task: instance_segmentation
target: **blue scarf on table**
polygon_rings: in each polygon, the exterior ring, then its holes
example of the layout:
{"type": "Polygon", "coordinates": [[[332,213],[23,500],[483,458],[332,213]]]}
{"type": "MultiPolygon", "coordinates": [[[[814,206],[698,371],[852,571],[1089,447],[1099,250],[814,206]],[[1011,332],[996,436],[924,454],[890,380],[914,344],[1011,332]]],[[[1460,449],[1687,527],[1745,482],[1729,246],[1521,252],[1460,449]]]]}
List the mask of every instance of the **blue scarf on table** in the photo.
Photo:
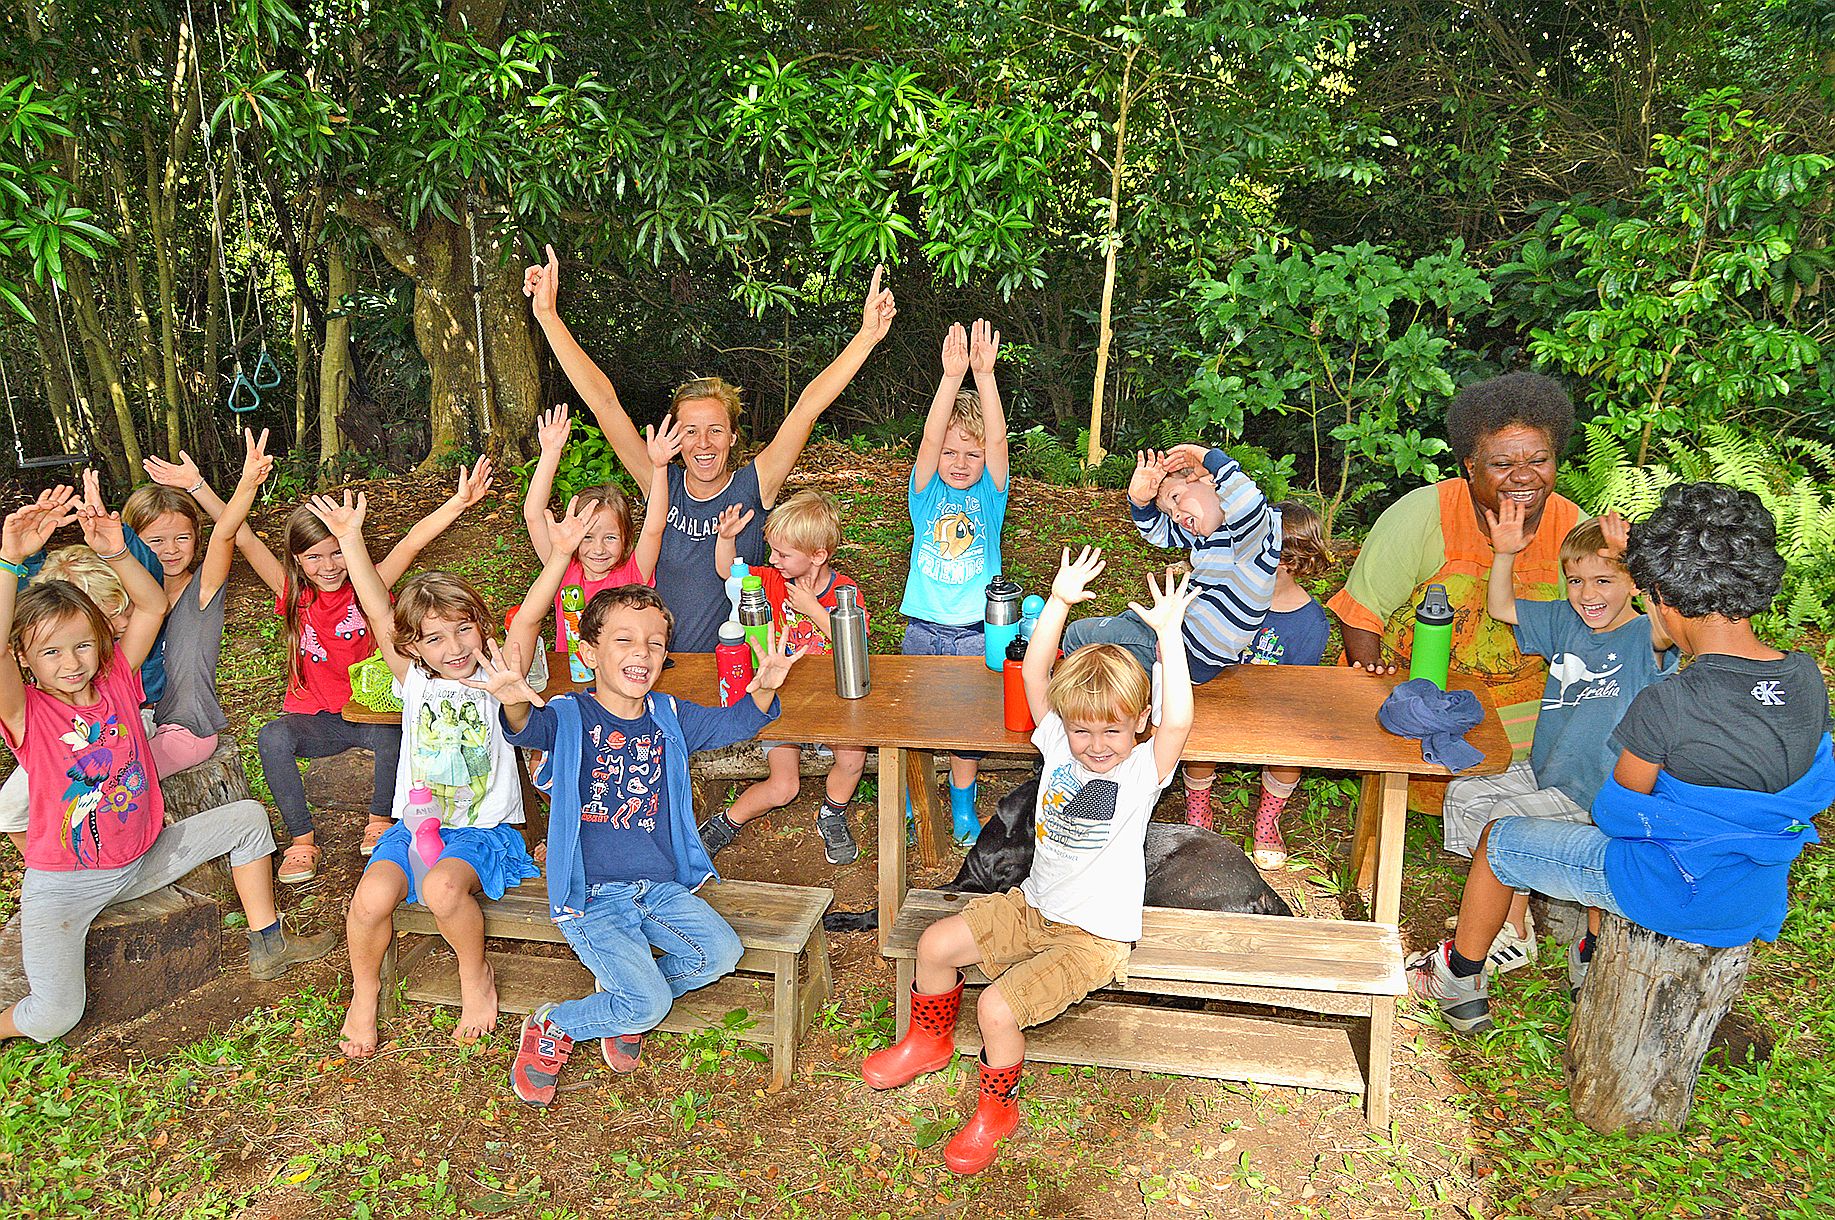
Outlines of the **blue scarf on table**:
{"type": "Polygon", "coordinates": [[[1609,777],[1591,807],[1596,825],[1610,837],[1604,867],[1610,890],[1629,920],[1666,936],[1712,947],[1735,947],[1757,938],[1776,940],[1787,910],[1789,867],[1806,844],[1821,841],[1811,820],[1835,803],[1835,761],[1826,733],[1809,770],[1793,784],[1777,793],[1688,784],[1660,771],[1651,794],[1633,793],[1609,777]]]}
{"type": "Polygon", "coordinates": [[[1473,691],[1459,689],[1443,691],[1428,678],[1407,679],[1395,687],[1378,710],[1378,722],[1392,734],[1420,739],[1424,762],[1445,767],[1453,775],[1482,761],[1483,753],[1464,740],[1464,734],[1483,721],[1483,703],[1473,691]]]}

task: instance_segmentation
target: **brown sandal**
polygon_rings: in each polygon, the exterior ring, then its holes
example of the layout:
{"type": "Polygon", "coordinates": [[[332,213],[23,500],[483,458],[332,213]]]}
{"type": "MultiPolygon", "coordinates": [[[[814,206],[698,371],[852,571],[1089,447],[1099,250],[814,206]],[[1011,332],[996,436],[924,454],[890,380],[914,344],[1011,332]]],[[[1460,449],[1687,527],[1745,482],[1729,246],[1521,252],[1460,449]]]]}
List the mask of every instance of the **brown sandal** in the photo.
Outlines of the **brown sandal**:
{"type": "Polygon", "coordinates": [[[277,879],[281,884],[301,884],[316,879],[323,850],[315,844],[296,841],[287,848],[281,859],[277,879]]]}
{"type": "Polygon", "coordinates": [[[366,859],[370,858],[379,842],[394,823],[379,823],[372,821],[367,823],[362,838],[360,848],[360,855],[366,859]]]}

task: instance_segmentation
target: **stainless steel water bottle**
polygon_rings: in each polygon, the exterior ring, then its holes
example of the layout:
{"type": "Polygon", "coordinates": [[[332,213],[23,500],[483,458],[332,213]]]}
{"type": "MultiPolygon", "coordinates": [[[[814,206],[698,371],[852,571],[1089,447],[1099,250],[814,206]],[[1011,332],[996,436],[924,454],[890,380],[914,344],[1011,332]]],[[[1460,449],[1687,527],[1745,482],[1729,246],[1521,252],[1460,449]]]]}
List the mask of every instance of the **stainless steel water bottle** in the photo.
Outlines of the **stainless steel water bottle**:
{"type": "Polygon", "coordinates": [[[995,673],[1002,672],[1008,645],[1019,635],[1023,589],[1016,583],[1001,575],[994,578],[986,588],[986,602],[984,616],[984,660],[988,668],[995,673]]]}
{"type": "Polygon", "coordinates": [[[869,693],[871,685],[865,612],[859,604],[857,587],[844,585],[835,589],[836,607],[830,613],[832,653],[837,693],[841,698],[854,699],[863,698],[869,693]]]}
{"type": "Polygon", "coordinates": [[[738,622],[752,651],[755,668],[764,665],[768,648],[769,633],[772,621],[772,608],[762,588],[762,579],[755,575],[748,575],[743,579],[738,612],[738,622]]]}

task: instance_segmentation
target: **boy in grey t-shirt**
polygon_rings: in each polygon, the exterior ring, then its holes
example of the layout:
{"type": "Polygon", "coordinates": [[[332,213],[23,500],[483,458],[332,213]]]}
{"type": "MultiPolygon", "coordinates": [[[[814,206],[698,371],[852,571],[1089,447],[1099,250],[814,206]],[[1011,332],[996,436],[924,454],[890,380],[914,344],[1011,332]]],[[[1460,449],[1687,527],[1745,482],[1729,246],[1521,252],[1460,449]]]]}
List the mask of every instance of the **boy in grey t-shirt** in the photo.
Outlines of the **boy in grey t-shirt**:
{"type": "MultiPolygon", "coordinates": [[[[1487,592],[1487,611],[1495,620],[1514,625],[1520,651],[1548,658],[1549,670],[1529,758],[1498,775],[1456,780],[1448,786],[1443,822],[1446,849],[1469,857],[1485,826],[1501,816],[1529,816],[1590,823],[1590,806],[1617,758],[1610,735],[1638,693],[1677,667],[1677,652],[1631,601],[1637,590],[1622,562],[1627,526],[1614,514],[1574,526],[1559,549],[1567,600],[1544,602],[1514,598],[1514,558],[1527,544],[1522,509],[1506,500],[1495,514],[1487,513],[1495,556],[1487,592]]],[[[1498,975],[1528,964],[1535,959],[1535,940],[1529,920],[1527,893],[1518,893],[1486,960],[1487,970],[1498,975]]]]}

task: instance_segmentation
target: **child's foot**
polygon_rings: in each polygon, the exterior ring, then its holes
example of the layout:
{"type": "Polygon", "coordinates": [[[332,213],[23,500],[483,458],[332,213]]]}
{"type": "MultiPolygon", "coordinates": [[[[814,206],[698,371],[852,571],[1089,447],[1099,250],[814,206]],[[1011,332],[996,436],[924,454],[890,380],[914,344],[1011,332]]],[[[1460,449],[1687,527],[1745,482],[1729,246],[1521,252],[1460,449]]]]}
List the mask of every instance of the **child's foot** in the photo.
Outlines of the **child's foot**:
{"type": "Polygon", "coordinates": [[[844,812],[832,808],[824,802],[819,811],[816,820],[816,825],[823,840],[827,862],[832,865],[843,865],[851,863],[858,858],[859,849],[852,835],[844,812]]]}
{"type": "Polygon", "coordinates": [[[952,782],[950,788],[952,819],[952,835],[957,842],[971,846],[978,838],[982,825],[976,810],[976,799],[978,792],[978,780],[958,789],[952,782]]]}
{"type": "Polygon", "coordinates": [[[1280,823],[1280,810],[1285,798],[1271,810],[1269,798],[1265,793],[1254,824],[1253,835],[1254,843],[1253,860],[1258,869],[1271,871],[1283,868],[1286,864],[1288,856],[1280,823]]]}
{"type": "Polygon", "coordinates": [[[602,1057],[609,1068],[618,1074],[630,1074],[638,1069],[644,1042],[644,1035],[640,1033],[600,1039],[602,1057]]]}
{"type": "Polygon", "coordinates": [[[482,968],[484,972],[481,989],[468,987],[465,978],[461,978],[462,1013],[450,1038],[455,1044],[465,1046],[473,1045],[494,1032],[499,1012],[497,991],[495,987],[494,972],[487,961],[482,968]]]}
{"type": "Polygon", "coordinates": [[[570,1056],[573,1040],[547,1019],[557,1004],[549,1003],[540,1006],[526,1018],[523,1024],[518,1053],[510,1071],[512,1088],[518,1098],[531,1105],[548,1106],[553,1102],[558,1084],[558,1075],[570,1056]]]}
{"type": "Polygon", "coordinates": [[[1524,931],[1521,935],[1506,921],[1492,944],[1486,960],[1486,970],[1493,978],[1531,964],[1536,960],[1537,952],[1533,925],[1526,914],[1524,931]]]}
{"type": "Polygon", "coordinates": [[[1589,932],[1582,940],[1569,945],[1567,954],[1568,964],[1570,998],[1577,998],[1579,991],[1584,983],[1590,967],[1596,934],[1589,932]]]}
{"type": "Polygon", "coordinates": [[[276,877],[280,883],[292,885],[305,883],[317,878],[322,851],[315,843],[295,841],[283,853],[276,877]]]}
{"type": "Polygon", "coordinates": [[[716,855],[735,841],[740,829],[739,825],[733,823],[723,812],[714,814],[698,828],[702,843],[710,858],[716,855]]]}
{"type": "Polygon", "coordinates": [[[340,1053],[348,1059],[367,1059],[376,1053],[379,1043],[377,1009],[379,993],[361,997],[354,994],[341,1030],[338,1045],[340,1053]]]}
{"type": "Polygon", "coordinates": [[[1208,830],[1214,827],[1213,811],[1211,803],[1211,786],[1200,788],[1186,787],[1186,805],[1185,818],[1186,824],[1208,830]]]}
{"type": "Polygon", "coordinates": [[[365,827],[360,847],[360,856],[366,859],[370,858],[384,834],[390,829],[392,822],[372,820],[365,827]]]}
{"type": "Polygon", "coordinates": [[[1407,964],[1410,993],[1417,997],[1436,1001],[1445,1019],[1456,1032],[1470,1034],[1486,1032],[1493,1027],[1488,1008],[1488,989],[1482,971],[1463,977],[1453,973],[1451,958],[1453,942],[1449,939],[1407,964]]]}
{"type": "Polygon", "coordinates": [[[278,921],[271,930],[252,931],[248,934],[249,948],[249,972],[252,978],[262,981],[278,979],[293,966],[314,960],[327,954],[336,946],[337,939],[335,931],[327,931],[314,936],[305,936],[296,932],[289,936],[278,921]]]}

